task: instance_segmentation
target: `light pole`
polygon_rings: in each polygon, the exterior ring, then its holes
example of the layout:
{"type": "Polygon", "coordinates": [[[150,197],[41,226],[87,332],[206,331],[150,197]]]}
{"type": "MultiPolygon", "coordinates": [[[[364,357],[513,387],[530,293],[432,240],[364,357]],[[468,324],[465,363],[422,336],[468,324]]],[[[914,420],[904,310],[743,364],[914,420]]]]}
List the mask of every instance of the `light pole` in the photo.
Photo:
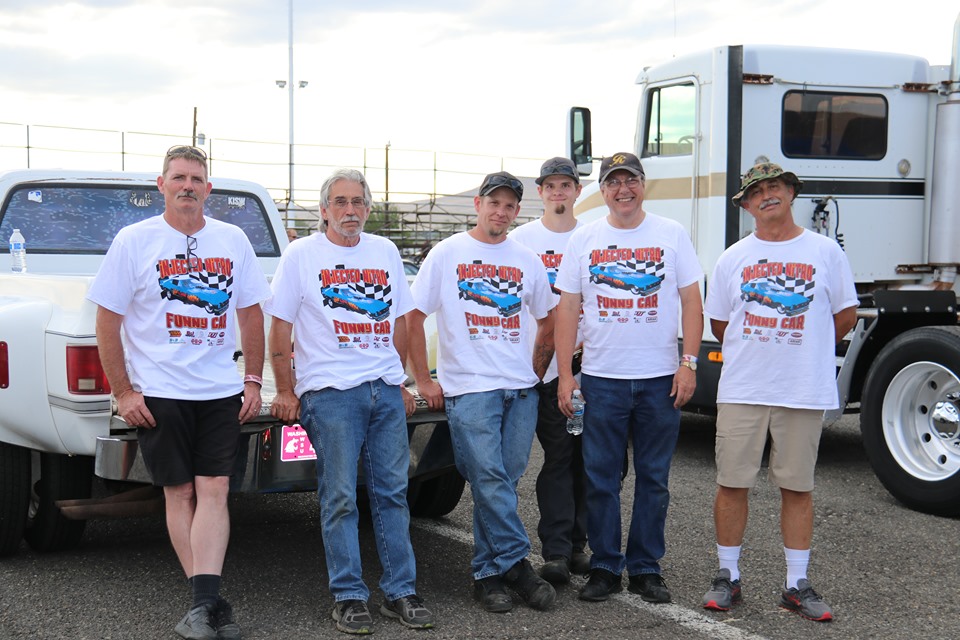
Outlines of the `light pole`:
{"type": "MultiPolygon", "coordinates": [[[[288,99],[289,145],[289,184],[287,206],[288,213],[294,199],[294,90],[293,71],[294,67],[293,22],[293,0],[289,0],[288,9],[288,80],[275,80],[276,85],[281,89],[288,88],[288,99]]],[[[308,85],[307,81],[302,80],[297,84],[298,88],[304,88],[308,85]]]]}

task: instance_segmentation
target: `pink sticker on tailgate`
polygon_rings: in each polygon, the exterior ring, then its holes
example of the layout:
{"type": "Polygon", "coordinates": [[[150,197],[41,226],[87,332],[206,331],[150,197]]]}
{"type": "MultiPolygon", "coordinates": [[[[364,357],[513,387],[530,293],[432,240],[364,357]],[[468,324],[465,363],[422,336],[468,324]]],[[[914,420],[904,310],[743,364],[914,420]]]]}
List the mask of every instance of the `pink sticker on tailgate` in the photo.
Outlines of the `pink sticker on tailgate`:
{"type": "Polygon", "coordinates": [[[296,424],[295,425],[283,426],[281,434],[281,461],[285,462],[305,460],[315,460],[317,457],[316,452],[309,440],[306,432],[300,425],[296,424]]]}

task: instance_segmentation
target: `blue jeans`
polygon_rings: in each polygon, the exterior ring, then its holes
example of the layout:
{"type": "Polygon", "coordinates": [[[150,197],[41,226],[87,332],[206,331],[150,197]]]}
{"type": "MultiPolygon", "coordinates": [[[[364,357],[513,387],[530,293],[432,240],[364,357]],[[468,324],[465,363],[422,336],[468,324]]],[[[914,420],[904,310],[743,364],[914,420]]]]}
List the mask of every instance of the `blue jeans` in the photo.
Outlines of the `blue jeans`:
{"type": "Polygon", "coordinates": [[[680,413],[670,395],[673,375],[649,379],[611,379],[582,374],[581,386],[586,405],[584,417],[583,454],[587,480],[588,538],[592,552],[591,567],[604,569],[619,575],[625,567],[630,576],[646,573],[660,573],[659,561],[665,553],[664,528],[669,501],[668,480],[670,466],[679,433],[680,413]],[[633,508],[625,556],[621,550],[621,516],[620,501],[621,473],[628,436],[632,437],[635,477],[633,508]]]}
{"type": "Polygon", "coordinates": [[[537,422],[538,393],[532,388],[469,393],[445,398],[447,416],[458,470],[470,484],[473,501],[474,554],[472,572],[476,580],[495,575],[502,575],[530,553],[530,542],[517,510],[518,504],[517,485],[527,465],[537,422]]]}
{"type": "Polygon", "coordinates": [[[392,600],[414,594],[416,577],[415,560],[409,534],[410,519],[406,497],[408,481],[409,451],[405,411],[399,387],[378,379],[347,390],[325,389],[306,392],[301,398],[301,421],[317,454],[318,494],[322,534],[329,579],[329,588],[337,602],[354,599],[368,601],[369,591],[362,579],[356,496],[358,459],[362,464],[372,517],[375,540],[383,571],[380,588],[387,599],[392,600]]]}

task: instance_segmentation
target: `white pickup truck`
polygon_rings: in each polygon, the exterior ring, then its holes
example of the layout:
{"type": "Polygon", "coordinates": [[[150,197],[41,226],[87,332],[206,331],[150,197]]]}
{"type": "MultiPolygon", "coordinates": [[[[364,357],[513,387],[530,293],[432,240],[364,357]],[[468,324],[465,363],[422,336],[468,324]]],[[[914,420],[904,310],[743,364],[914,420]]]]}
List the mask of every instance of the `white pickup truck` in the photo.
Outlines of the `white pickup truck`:
{"type": "MultiPolygon", "coordinates": [[[[28,274],[10,272],[8,247],[0,248],[0,556],[16,553],[23,538],[37,551],[69,549],[79,544],[87,518],[135,515],[156,510],[162,497],[152,487],[138,450],[136,432],[115,415],[109,387],[99,361],[95,333],[95,306],[85,299],[87,289],[118,229],[163,211],[163,200],[156,187],[156,175],[106,172],[27,170],[0,174],[0,237],[7,238],[18,227],[27,240],[28,274]]],[[[283,425],[270,418],[268,404],[258,419],[244,426],[231,490],[247,492],[315,491],[315,457],[303,430],[296,425],[283,425]]],[[[418,409],[408,422],[410,441],[410,486],[407,495],[414,515],[443,516],[457,505],[465,484],[455,469],[445,415],[430,412],[418,397],[418,409]]],[[[206,204],[206,215],[241,226],[248,236],[267,277],[272,277],[287,239],[279,212],[264,188],[246,181],[212,178],[214,189],[206,204]]],[[[263,400],[274,397],[268,378],[263,400]]]]}

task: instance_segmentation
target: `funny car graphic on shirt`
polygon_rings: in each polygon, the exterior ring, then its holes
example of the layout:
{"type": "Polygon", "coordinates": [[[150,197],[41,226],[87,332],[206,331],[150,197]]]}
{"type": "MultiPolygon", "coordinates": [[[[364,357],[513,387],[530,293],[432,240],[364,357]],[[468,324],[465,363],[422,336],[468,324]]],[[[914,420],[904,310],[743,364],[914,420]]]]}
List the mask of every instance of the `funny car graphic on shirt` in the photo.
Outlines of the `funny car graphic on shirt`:
{"type": "Polygon", "coordinates": [[[740,298],[745,303],[742,339],[798,345],[802,344],[805,321],[805,314],[814,298],[815,280],[815,267],[809,264],[793,262],[773,262],[763,259],[754,264],[744,267],[741,273],[740,298]]]}
{"type": "Polygon", "coordinates": [[[521,317],[522,272],[518,267],[487,264],[480,260],[457,265],[457,286],[459,299],[468,303],[464,307],[465,322],[470,340],[494,340],[502,339],[509,342],[520,343],[521,317]]]}
{"type": "Polygon", "coordinates": [[[560,291],[555,287],[560,264],[563,257],[563,253],[558,253],[551,249],[547,249],[545,253],[539,254],[545,268],[551,290],[557,296],[561,295],[560,291]]]}
{"type": "Polygon", "coordinates": [[[174,258],[159,260],[155,266],[158,276],[159,294],[161,298],[186,305],[179,313],[172,310],[165,313],[165,322],[170,344],[185,344],[215,346],[224,344],[228,310],[232,294],[233,276],[233,262],[227,258],[204,258],[194,255],[175,254],[174,258]],[[197,315],[198,309],[207,315],[197,315]]]}
{"type": "Polygon", "coordinates": [[[351,315],[339,314],[332,316],[333,329],[340,349],[378,349],[387,347],[391,341],[392,328],[389,319],[392,303],[392,291],[388,271],[377,268],[348,268],[344,265],[337,265],[332,269],[322,269],[318,276],[323,306],[332,310],[343,309],[351,315]]]}
{"type": "Polygon", "coordinates": [[[663,284],[665,268],[662,249],[657,247],[623,248],[612,245],[604,249],[591,250],[588,268],[590,282],[598,286],[603,293],[596,293],[596,307],[600,323],[654,323],[658,321],[658,292],[663,284]]]}

